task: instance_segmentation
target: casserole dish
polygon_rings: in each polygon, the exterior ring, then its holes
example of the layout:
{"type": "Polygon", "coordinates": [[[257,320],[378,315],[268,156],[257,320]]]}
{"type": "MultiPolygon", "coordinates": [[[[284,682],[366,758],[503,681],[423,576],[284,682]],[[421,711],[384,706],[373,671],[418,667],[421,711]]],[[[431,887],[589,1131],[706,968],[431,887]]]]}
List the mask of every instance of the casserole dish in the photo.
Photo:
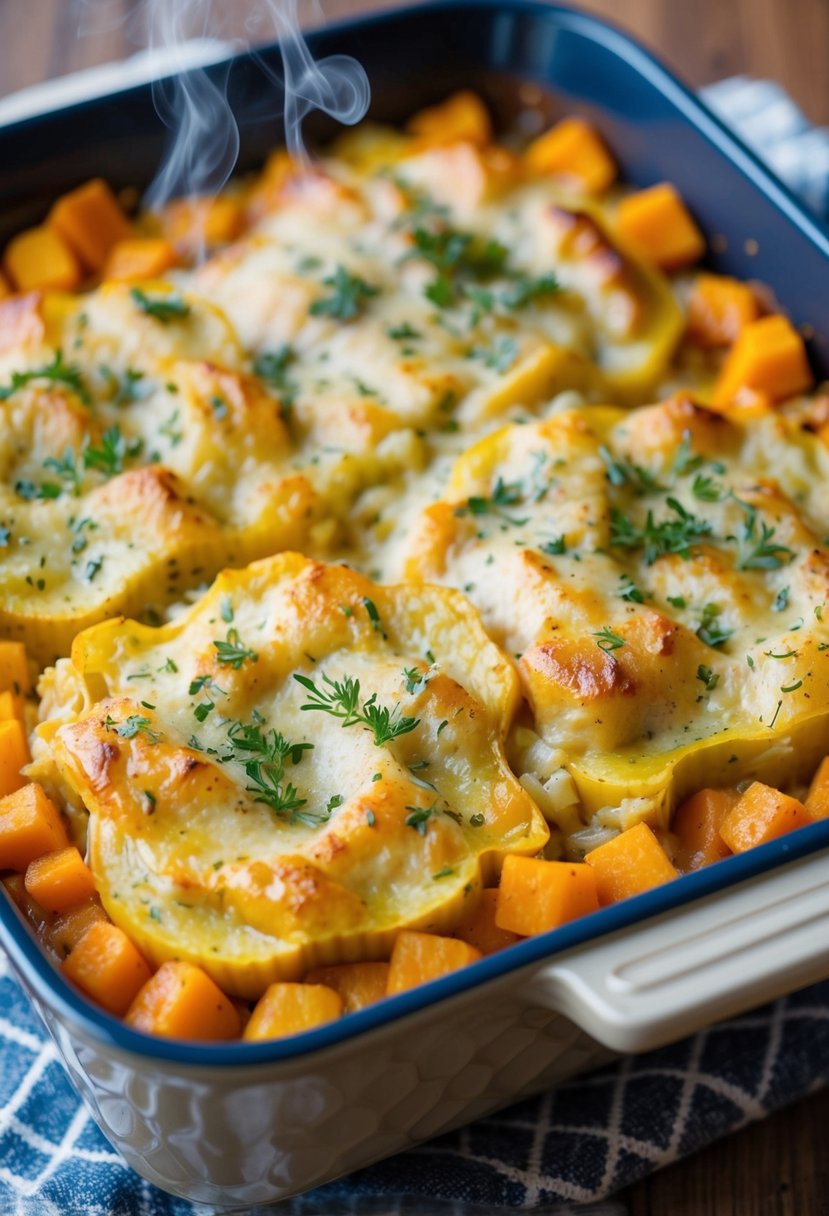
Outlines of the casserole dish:
{"type": "MultiPolygon", "coordinates": [[[[537,1090],[598,1061],[606,1049],[637,1050],[669,1040],[706,1022],[827,973],[822,927],[829,905],[821,883],[829,834],[823,822],[802,833],[556,932],[347,1020],[284,1043],[213,1048],[152,1043],[94,1012],[60,983],[5,904],[2,911],[3,941],[63,1052],[67,1065],[103,1128],[140,1172],[161,1186],[196,1200],[241,1205],[277,1199],[328,1179],[537,1090]]],[[[455,4],[354,23],[315,38],[314,51],[349,50],[365,62],[376,83],[375,116],[393,120],[461,84],[476,87],[507,122],[518,106],[521,82],[551,89],[550,107],[585,113],[600,127],[618,152],[628,179],[643,185],[663,175],[676,181],[709,232],[723,236],[717,267],[768,282],[797,321],[822,321],[815,290],[826,252],[825,239],[785,195],[681,88],[636,48],[599,23],[560,9],[455,4]],[[786,267],[795,259],[803,271],[796,290],[786,285],[783,247],[786,267]],[[388,59],[388,46],[407,46],[406,69],[388,59]],[[716,198],[701,197],[699,179],[719,184],[716,198]],[[434,69],[434,46],[443,47],[451,59],[434,69]]],[[[22,167],[12,187],[16,226],[39,217],[50,197],[82,176],[103,167],[116,186],[149,173],[158,154],[158,134],[146,89],[12,129],[3,136],[9,161],[22,167]],[[84,132],[96,104],[112,150],[86,147],[84,132]],[[30,150],[42,141],[61,149],[61,158],[37,162],[30,150]]],[[[256,65],[243,56],[230,69],[236,107],[252,115],[244,126],[246,162],[259,159],[272,140],[269,116],[245,109],[257,86],[256,65]]]]}

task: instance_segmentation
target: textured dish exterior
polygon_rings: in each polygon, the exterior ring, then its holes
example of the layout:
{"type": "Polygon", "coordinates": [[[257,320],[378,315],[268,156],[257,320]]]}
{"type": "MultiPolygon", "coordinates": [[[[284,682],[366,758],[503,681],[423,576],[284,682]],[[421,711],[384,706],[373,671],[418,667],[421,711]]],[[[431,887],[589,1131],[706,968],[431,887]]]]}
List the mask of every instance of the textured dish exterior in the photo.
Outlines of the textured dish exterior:
{"type": "MultiPolygon", "coordinates": [[[[17,968],[98,1124],[138,1172],[161,1187],[193,1200],[239,1207],[276,1200],[340,1175],[563,1080],[608,1058],[608,1051],[529,991],[545,963],[526,965],[527,951],[562,948],[567,932],[553,941],[517,946],[511,971],[492,979],[501,964],[489,959],[461,994],[438,1000],[444,982],[429,987],[430,1006],[314,1052],[253,1065],[197,1066],[118,1048],[106,1019],[79,1021],[67,1007],[60,981],[39,973],[34,962],[17,968]]],[[[704,113],[687,116],[694,103],[647,58],[590,18],[519,4],[451,6],[342,27],[314,40],[318,54],[346,50],[361,55],[394,117],[466,83],[468,67],[512,72],[561,88],[562,106],[605,116],[604,129],[634,182],[674,179],[707,230],[730,236],[729,255],[712,259],[716,268],[745,277],[752,273],[776,286],[795,319],[824,325],[827,240],[704,113]],[[563,27],[581,48],[552,78],[548,61],[563,27]],[[756,260],[742,252],[746,224],[769,225],[756,260]],[[431,76],[420,72],[426,42],[447,56],[431,76]],[[387,51],[393,40],[406,50],[405,71],[387,51]],[[803,273],[792,283],[789,269],[803,258],[803,273]],[[661,134],[648,99],[668,123],[661,134]],[[711,201],[723,189],[729,203],[711,201]],[[718,184],[711,161],[727,181],[718,184]]],[[[13,203],[6,223],[20,228],[24,205],[42,208],[42,201],[111,163],[110,179],[131,181],[157,156],[158,130],[149,131],[150,100],[135,93],[94,111],[69,111],[50,120],[48,139],[23,124],[0,137],[13,171],[3,189],[13,203]]],[[[617,909],[614,924],[602,913],[592,933],[596,935],[735,882],[756,860],[741,858],[676,884],[679,889],[617,909]]],[[[11,908],[3,908],[0,923],[4,939],[16,948],[25,932],[11,908]]],[[[247,144],[247,162],[260,158],[274,138],[272,127],[247,144]]],[[[804,830],[817,848],[827,834],[818,826],[804,830]]],[[[772,850],[758,870],[781,861],[786,853],[772,850]]],[[[624,938],[635,951],[635,929],[629,927],[624,938]]]]}
{"type": "Polygon", "coordinates": [[[533,973],[524,971],[488,988],[485,1001],[474,990],[374,1032],[369,1043],[361,1036],[311,1056],[244,1069],[187,1069],[146,1058],[139,1061],[78,1033],[41,1003],[37,1003],[75,1084],[87,1102],[98,1125],[136,1171],[156,1186],[197,1202],[237,1207],[273,1202],[360,1168],[599,1065],[612,1055],[563,1016],[528,999],[523,990],[533,973]]]}

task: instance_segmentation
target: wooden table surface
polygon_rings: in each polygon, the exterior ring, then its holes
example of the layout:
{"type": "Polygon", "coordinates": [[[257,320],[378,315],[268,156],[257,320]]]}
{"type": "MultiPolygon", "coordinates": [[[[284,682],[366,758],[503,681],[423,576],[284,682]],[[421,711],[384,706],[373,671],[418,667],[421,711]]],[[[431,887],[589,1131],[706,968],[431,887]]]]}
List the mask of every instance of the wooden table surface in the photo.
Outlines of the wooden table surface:
{"type": "MultiPolygon", "coordinates": [[[[812,121],[829,125],[829,0],[583,0],[581,6],[622,24],[657,51],[694,86],[738,73],[774,78],[784,86],[812,121]]],[[[797,1105],[643,1181],[617,1197],[630,1216],[829,1216],[829,1159],[825,1131],[829,1124],[829,1090],[797,1105]]],[[[0,7],[0,95],[47,78],[129,53],[136,45],[127,27],[141,5],[135,0],[2,0],[0,7]],[[87,30],[78,36],[78,12],[87,30]]],[[[213,0],[224,34],[240,33],[242,13],[251,7],[249,0],[213,0]]],[[[324,8],[329,19],[368,9],[389,7],[388,0],[327,0],[324,8]]]]}

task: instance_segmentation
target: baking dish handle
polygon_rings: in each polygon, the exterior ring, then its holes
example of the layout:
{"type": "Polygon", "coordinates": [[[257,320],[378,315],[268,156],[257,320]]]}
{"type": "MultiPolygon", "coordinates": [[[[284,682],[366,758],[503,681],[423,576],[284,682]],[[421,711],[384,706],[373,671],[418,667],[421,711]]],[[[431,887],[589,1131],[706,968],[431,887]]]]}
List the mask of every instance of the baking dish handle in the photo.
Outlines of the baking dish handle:
{"type": "Polygon", "coordinates": [[[728,1017],[829,976],[829,851],[822,850],[790,865],[561,955],[532,977],[532,996],[565,1014],[602,1044],[620,1052],[645,1051],[678,1039],[720,1019],[728,1017]]]}

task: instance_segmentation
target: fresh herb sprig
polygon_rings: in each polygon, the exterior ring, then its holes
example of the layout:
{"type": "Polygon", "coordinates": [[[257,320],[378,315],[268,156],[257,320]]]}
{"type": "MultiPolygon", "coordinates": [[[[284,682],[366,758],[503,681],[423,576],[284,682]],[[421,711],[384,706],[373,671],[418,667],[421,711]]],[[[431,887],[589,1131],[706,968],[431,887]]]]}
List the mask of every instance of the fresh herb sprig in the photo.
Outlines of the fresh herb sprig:
{"type": "Polygon", "coordinates": [[[670,554],[677,554],[685,558],[690,557],[691,547],[707,539],[712,534],[712,524],[689,513],[676,498],[668,497],[665,502],[675,516],[656,521],[652,510],[648,511],[644,525],[638,525],[628,516],[616,508],[611,508],[610,529],[610,544],[618,547],[632,549],[642,549],[645,564],[650,566],[660,557],[670,554]]]}
{"type": "Polygon", "coordinates": [[[419,725],[419,719],[401,715],[398,706],[391,709],[378,704],[376,692],[361,701],[360,680],[346,675],[341,682],[334,680],[326,674],[322,675],[322,688],[307,677],[295,672],[294,679],[305,688],[310,697],[300,708],[305,711],[320,711],[342,720],[343,728],[359,724],[373,733],[375,746],[381,746],[404,734],[411,732],[419,725]]]}
{"type": "Polygon", "coordinates": [[[495,514],[511,525],[520,526],[527,523],[529,517],[517,518],[506,513],[506,509],[520,503],[524,498],[523,485],[519,482],[505,482],[499,476],[491,496],[470,496],[465,504],[455,509],[455,516],[462,517],[469,515],[476,516],[495,514]]]}
{"type": "Polygon", "coordinates": [[[226,640],[213,640],[213,646],[216,651],[217,661],[230,667],[234,670],[239,670],[245,662],[256,662],[259,654],[243,643],[235,626],[227,630],[226,640]]]}
{"type": "Polygon", "coordinates": [[[351,274],[341,263],[333,274],[323,279],[323,285],[331,289],[329,294],[318,299],[310,305],[310,314],[314,316],[328,316],[341,321],[350,321],[361,315],[368,301],[379,294],[379,288],[356,275],[351,274]]]}
{"type": "Polygon", "coordinates": [[[187,319],[191,312],[191,307],[189,303],[176,293],[150,295],[138,287],[133,287],[130,293],[132,299],[141,312],[167,326],[171,321],[187,319]]]}
{"type": "Polygon", "coordinates": [[[297,788],[289,781],[285,781],[285,768],[287,759],[295,766],[300,763],[306,751],[314,747],[309,743],[292,743],[276,730],[263,731],[260,724],[235,721],[228,728],[228,741],[236,752],[242,753],[245,773],[251,783],[245,787],[247,792],[254,795],[254,800],[268,806],[277,817],[291,823],[300,822],[313,828],[326,822],[331,812],[319,813],[301,810],[307,805],[307,799],[300,797],[297,788]]]}
{"type": "Polygon", "coordinates": [[[57,349],[51,362],[42,366],[22,372],[13,371],[9,385],[0,386],[0,400],[6,400],[14,393],[36,380],[44,380],[57,384],[62,384],[71,389],[84,404],[90,404],[91,398],[78,366],[64,362],[62,350],[57,349]]]}

